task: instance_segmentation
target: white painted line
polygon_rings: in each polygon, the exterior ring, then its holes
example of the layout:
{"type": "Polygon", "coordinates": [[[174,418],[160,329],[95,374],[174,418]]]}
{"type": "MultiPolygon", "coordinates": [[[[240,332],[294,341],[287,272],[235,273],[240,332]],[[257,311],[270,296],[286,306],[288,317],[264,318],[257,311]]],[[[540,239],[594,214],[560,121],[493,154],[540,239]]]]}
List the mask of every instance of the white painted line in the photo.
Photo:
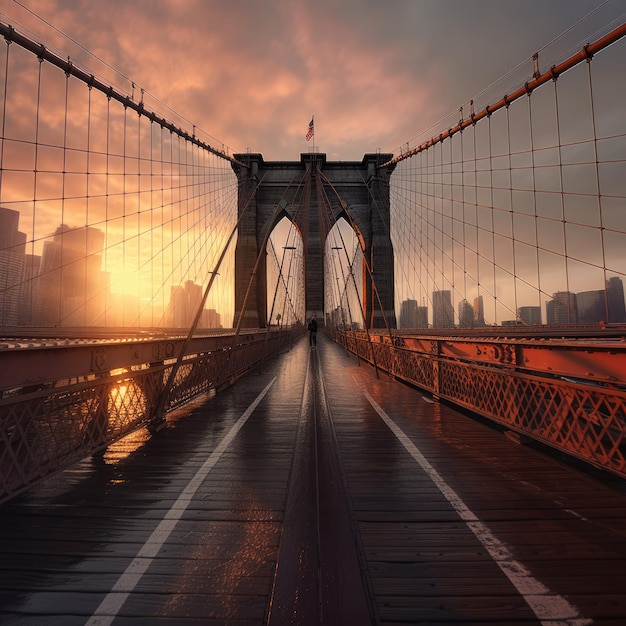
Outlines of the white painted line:
{"type": "Polygon", "coordinates": [[[363,393],[377,413],[441,492],[522,596],[544,626],[584,626],[594,623],[591,619],[582,617],[578,609],[561,596],[553,593],[532,575],[523,564],[515,559],[507,546],[498,540],[484,523],[479,520],[458,495],[444,480],[407,436],[375,401],[364,388],[363,393]]]}
{"type": "Polygon", "coordinates": [[[261,392],[222,440],[190,481],[149,538],[139,551],[136,556],[93,614],[86,622],[86,626],[101,626],[110,625],[116,617],[127,598],[137,585],[159,551],[191,502],[197,490],[253,412],[275,382],[276,376],[261,392]]]}

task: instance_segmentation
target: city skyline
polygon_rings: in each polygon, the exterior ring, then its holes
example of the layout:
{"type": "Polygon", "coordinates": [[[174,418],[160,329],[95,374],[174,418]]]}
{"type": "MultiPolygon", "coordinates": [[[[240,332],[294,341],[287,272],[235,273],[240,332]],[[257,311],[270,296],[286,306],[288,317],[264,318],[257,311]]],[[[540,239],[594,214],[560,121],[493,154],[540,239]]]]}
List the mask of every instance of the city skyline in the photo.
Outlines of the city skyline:
{"type": "Polygon", "coordinates": [[[618,277],[609,277],[606,282],[606,288],[578,293],[563,291],[555,292],[552,298],[544,302],[544,308],[534,305],[523,305],[519,307],[515,319],[503,320],[498,324],[488,324],[482,315],[482,296],[475,298],[473,306],[467,299],[460,299],[457,304],[457,314],[450,322],[450,315],[454,309],[450,290],[436,291],[432,293],[432,323],[428,323],[429,306],[419,305],[416,299],[405,299],[401,304],[398,328],[448,328],[452,327],[475,328],[490,325],[504,326],[522,323],[526,325],[548,325],[626,323],[626,300],[622,279],[618,277]]]}
{"type": "MultiPolygon", "coordinates": [[[[188,280],[182,285],[173,285],[166,309],[142,314],[139,299],[136,294],[125,292],[116,293],[111,290],[110,274],[102,268],[106,233],[93,227],[73,228],[61,223],[43,243],[41,256],[26,253],[26,234],[19,230],[19,212],[0,206],[0,326],[57,327],[136,327],[141,326],[186,328],[190,326],[202,296],[202,286],[188,280]]],[[[200,320],[200,328],[221,328],[220,314],[214,308],[206,307],[200,320]]]]}
{"type": "MultiPolygon", "coordinates": [[[[104,232],[88,227],[74,229],[61,224],[43,244],[41,255],[26,254],[26,234],[19,230],[19,212],[0,207],[0,326],[117,326],[190,327],[202,294],[202,285],[187,279],[183,284],[171,286],[167,305],[160,312],[142,316],[138,298],[126,292],[120,300],[110,289],[110,274],[101,268],[104,242],[104,232]]],[[[484,299],[482,295],[473,299],[472,305],[465,296],[456,300],[457,309],[455,314],[452,292],[448,290],[433,290],[429,306],[410,298],[401,302],[398,313],[398,328],[426,328],[479,327],[487,325],[532,324],[571,324],[626,323],[626,309],[622,278],[609,275],[604,289],[587,290],[578,293],[565,290],[557,291],[544,301],[543,306],[520,304],[515,317],[491,322],[484,318],[484,299]],[[432,322],[428,317],[432,312],[432,322]]],[[[326,313],[333,325],[362,327],[362,319],[352,319],[340,306],[326,313]]],[[[208,306],[201,317],[201,327],[221,327],[220,313],[208,306]]]]}

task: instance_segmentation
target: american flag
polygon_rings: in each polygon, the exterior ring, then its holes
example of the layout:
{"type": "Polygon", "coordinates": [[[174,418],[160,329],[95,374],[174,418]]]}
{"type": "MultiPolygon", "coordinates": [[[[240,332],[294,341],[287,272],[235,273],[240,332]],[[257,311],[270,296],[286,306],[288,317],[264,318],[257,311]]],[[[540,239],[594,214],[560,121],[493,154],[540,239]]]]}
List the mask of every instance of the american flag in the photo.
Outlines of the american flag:
{"type": "Polygon", "coordinates": [[[312,118],[309,124],[308,131],[305,138],[308,142],[314,135],[314,118],[312,118]]]}

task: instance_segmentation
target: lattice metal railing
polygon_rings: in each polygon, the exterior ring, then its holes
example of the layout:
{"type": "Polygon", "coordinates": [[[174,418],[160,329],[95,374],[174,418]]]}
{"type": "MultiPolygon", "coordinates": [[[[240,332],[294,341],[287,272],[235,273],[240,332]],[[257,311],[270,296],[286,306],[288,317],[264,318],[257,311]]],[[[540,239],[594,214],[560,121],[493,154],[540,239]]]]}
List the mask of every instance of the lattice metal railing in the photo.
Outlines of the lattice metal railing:
{"type": "Polygon", "coordinates": [[[373,337],[371,342],[364,332],[336,333],[336,340],[358,356],[394,377],[429,391],[437,397],[468,409],[517,432],[620,476],[626,476],[626,346],[620,341],[575,342],[531,341],[454,339],[447,337],[373,337]]]}
{"type": "MultiPolygon", "coordinates": [[[[134,352],[136,358],[125,367],[103,369],[99,372],[31,382],[0,390],[0,502],[7,500],[42,478],[66,468],[87,456],[103,450],[112,443],[142,427],[152,428],[156,410],[175,359],[171,358],[176,342],[166,342],[164,351],[159,343],[145,350],[145,355],[162,355],[148,362],[137,362],[138,348],[134,352]]],[[[169,412],[202,394],[226,386],[288,345],[293,340],[291,330],[242,335],[239,345],[227,347],[228,337],[216,338],[211,350],[206,350],[206,339],[190,343],[185,359],[177,371],[165,405],[169,412]]],[[[101,359],[119,365],[119,358],[106,353],[98,353],[101,359]]],[[[63,362],[62,356],[58,356],[58,364],[63,362]]]]}

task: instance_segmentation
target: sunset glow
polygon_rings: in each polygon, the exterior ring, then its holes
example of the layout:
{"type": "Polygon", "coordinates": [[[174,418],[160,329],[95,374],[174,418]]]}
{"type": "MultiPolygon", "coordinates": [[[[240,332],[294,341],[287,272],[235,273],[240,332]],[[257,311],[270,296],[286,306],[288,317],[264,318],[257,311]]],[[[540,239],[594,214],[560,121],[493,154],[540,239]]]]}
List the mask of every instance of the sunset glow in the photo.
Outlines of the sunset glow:
{"type": "MultiPolygon", "coordinates": [[[[199,300],[213,275],[219,276],[207,300],[207,318],[229,327],[233,321],[234,240],[220,268],[216,267],[237,220],[238,188],[229,158],[235,153],[258,152],[267,160],[298,160],[300,153],[315,149],[332,161],[357,160],[380,149],[399,155],[469,115],[580,48],[588,37],[605,33],[619,13],[617,3],[586,0],[520,3],[482,0],[474,6],[451,0],[400,1],[393,11],[368,0],[312,6],[299,0],[287,3],[209,2],[113,2],[114,10],[90,1],[0,1],[0,19],[92,79],[82,80],[18,45],[0,45],[0,67],[4,68],[0,205],[15,234],[13,248],[22,255],[24,282],[6,280],[4,300],[19,298],[32,305],[25,314],[14,307],[4,316],[18,324],[164,327],[188,324],[190,302],[199,300]],[[305,141],[307,122],[315,115],[314,143],[305,141]],[[492,50],[505,34],[508,45],[492,50]],[[111,88],[91,88],[92,80],[111,88]],[[459,73],[460,58],[468,61],[459,73]]],[[[623,126],[617,102],[623,101],[623,82],[609,80],[624,53],[623,40],[606,53],[614,63],[581,65],[559,80],[553,94],[546,88],[486,122],[433,150],[423,166],[431,180],[424,184],[417,157],[399,165],[392,181],[403,193],[392,198],[398,310],[404,300],[432,301],[434,291],[450,289],[456,302],[483,296],[493,301],[492,324],[516,316],[518,307],[530,300],[542,308],[554,292],[599,290],[610,277],[626,276],[623,213],[623,126]],[[601,189],[602,206],[589,204],[601,189]]]]}

